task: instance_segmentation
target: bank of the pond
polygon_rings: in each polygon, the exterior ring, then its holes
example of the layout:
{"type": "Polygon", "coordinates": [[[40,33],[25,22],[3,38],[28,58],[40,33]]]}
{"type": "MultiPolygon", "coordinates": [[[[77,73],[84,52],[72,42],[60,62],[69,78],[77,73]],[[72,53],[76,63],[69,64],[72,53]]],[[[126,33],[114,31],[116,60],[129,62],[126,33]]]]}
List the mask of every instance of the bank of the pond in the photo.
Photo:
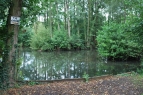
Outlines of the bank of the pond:
{"type": "Polygon", "coordinates": [[[51,83],[43,83],[45,84],[30,86],[32,85],[27,85],[17,88],[12,88],[10,89],[2,95],[142,95],[143,93],[143,86],[141,85],[139,85],[143,83],[143,78],[138,75],[135,75],[131,76],[131,73],[128,77],[126,74],[121,74],[127,76],[112,76],[96,78],[92,79],[87,82],[83,82],[82,80],[75,80],[71,81],[67,80],[63,81],[59,81],[51,83]]]}
{"type": "Polygon", "coordinates": [[[67,81],[80,81],[87,82],[91,80],[103,79],[109,77],[114,76],[112,75],[102,75],[102,76],[88,77],[89,76],[82,78],[74,78],[72,79],[68,78],[64,79],[50,80],[33,80],[21,81],[17,81],[17,83],[22,84],[26,84],[27,85],[31,83],[38,84],[43,84],[47,83],[45,84],[50,83],[60,82],[67,81]]]}

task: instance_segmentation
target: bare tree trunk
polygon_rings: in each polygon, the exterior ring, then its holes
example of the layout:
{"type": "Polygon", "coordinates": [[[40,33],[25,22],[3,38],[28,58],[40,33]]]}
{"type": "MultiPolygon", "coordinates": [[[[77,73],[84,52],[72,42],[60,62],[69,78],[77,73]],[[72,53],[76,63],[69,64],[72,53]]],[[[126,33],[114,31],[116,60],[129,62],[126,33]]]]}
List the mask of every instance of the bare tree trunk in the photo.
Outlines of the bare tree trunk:
{"type": "Polygon", "coordinates": [[[67,25],[68,35],[69,39],[71,35],[70,31],[71,33],[71,29],[70,26],[71,26],[70,23],[70,18],[69,11],[68,13],[69,7],[68,0],[65,0],[65,10],[67,17],[67,25]]]}
{"type": "MultiPolygon", "coordinates": [[[[83,24],[84,28],[83,26],[84,30],[84,38],[86,42],[87,40],[87,31],[86,27],[87,29],[86,25],[87,27],[86,22],[86,14],[84,13],[84,19],[83,24]]],[[[85,4],[85,0],[83,0],[82,3],[82,12],[86,12],[85,11],[85,7],[86,5],[85,4]]]]}
{"type": "Polygon", "coordinates": [[[50,4],[49,7],[49,20],[48,21],[50,22],[48,23],[49,25],[51,39],[53,37],[53,33],[52,30],[53,32],[52,27],[52,18],[53,20],[52,15],[52,10],[51,12],[52,8],[52,4],[50,4]]]}
{"type": "Polygon", "coordinates": [[[66,0],[64,0],[64,11],[65,13],[64,18],[65,26],[65,30],[67,30],[67,19],[66,10],[67,12],[66,4],[66,0]]]}
{"type": "Polygon", "coordinates": [[[92,3],[91,5],[91,0],[88,0],[88,18],[87,31],[87,47],[90,47],[90,42],[91,30],[91,25],[90,27],[91,23],[91,7],[92,3]]]}
{"type": "Polygon", "coordinates": [[[9,10],[9,14],[8,18],[7,22],[8,20],[7,24],[8,28],[8,32],[9,34],[13,34],[11,38],[8,39],[7,44],[9,47],[9,51],[8,60],[7,64],[9,68],[9,79],[10,87],[15,81],[16,76],[15,76],[17,72],[16,71],[16,50],[18,39],[18,37],[19,25],[16,25],[10,24],[11,16],[21,17],[19,16],[21,16],[22,0],[12,0],[12,3],[9,10]]]}
{"type": "MultiPolygon", "coordinates": [[[[58,1],[56,1],[56,7],[57,5],[56,10],[57,15],[59,15],[58,8],[59,8],[58,5],[58,1]]],[[[60,25],[58,20],[57,23],[57,29],[60,30],[60,25]]]]}
{"type": "Polygon", "coordinates": [[[33,31],[37,34],[38,27],[39,23],[37,22],[35,22],[34,25],[34,30],[36,31],[33,31]]]}

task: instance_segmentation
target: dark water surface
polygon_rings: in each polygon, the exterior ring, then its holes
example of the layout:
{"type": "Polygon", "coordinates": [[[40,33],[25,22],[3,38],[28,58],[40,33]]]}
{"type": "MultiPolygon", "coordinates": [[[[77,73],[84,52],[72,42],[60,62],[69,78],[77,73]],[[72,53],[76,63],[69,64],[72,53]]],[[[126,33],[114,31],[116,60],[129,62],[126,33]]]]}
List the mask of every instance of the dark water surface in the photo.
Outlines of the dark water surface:
{"type": "Polygon", "coordinates": [[[89,51],[85,50],[79,51],[63,51],[45,52],[32,51],[29,49],[21,49],[20,51],[20,55],[19,55],[22,59],[22,64],[20,68],[20,76],[22,75],[25,81],[26,80],[53,80],[57,79],[74,78],[82,78],[82,77],[85,72],[91,77],[109,74],[118,74],[131,71],[136,69],[136,68],[139,63],[140,62],[132,62],[134,61],[128,62],[111,62],[98,56],[97,52],[95,50],[89,51]]]}

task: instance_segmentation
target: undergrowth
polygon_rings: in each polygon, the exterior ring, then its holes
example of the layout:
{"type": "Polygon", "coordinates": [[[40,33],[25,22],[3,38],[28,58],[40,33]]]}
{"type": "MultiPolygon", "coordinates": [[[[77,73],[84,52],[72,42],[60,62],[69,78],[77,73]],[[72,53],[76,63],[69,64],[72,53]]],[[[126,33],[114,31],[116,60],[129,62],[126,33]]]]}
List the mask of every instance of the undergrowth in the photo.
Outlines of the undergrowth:
{"type": "Polygon", "coordinates": [[[127,73],[118,74],[117,76],[122,77],[126,77],[137,87],[143,88],[143,69],[137,69],[137,71],[135,73],[134,71],[127,73]]]}

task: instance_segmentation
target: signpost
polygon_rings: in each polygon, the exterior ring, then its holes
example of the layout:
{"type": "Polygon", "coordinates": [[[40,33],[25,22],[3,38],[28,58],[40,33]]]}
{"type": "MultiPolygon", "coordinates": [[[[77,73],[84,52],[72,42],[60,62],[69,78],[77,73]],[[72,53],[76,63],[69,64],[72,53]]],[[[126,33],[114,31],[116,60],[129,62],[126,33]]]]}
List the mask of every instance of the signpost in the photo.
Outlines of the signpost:
{"type": "Polygon", "coordinates": [[[12,16],[11,15],[11,20],[10,24],[19,25],[20,25],[20,17],[12,16]]]}

